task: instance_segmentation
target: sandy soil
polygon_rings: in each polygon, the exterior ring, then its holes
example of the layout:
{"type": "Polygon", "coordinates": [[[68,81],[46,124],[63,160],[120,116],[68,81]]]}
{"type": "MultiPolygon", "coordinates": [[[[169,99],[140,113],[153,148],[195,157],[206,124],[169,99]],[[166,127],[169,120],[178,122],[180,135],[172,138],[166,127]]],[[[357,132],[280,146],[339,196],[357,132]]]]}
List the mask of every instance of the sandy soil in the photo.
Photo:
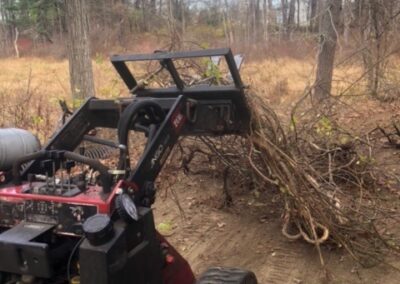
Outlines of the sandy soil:
{"type": "Polygon", "coordinates": [[[367,269],[361,267],[351,259],[344,250],[323,247],[323,254],[329,276],[328,278],[321,265],[316,249],[312,246],[300,241],[290,241],[281,234],[280,205],[277,200],[275,191],[266,192],[256,198],[252,193],[245,190],[240,193],[235,193],[233,206],[229,208],[223,206],[222,185],[220,177],[211,178],[205,175],[182,176],[178,177],[178,182],[167,192],[160,192],[154,208],[156,219],[156,224],[166,223],[172,226],[171,234],[168,239],[189,262],[197,276],[211,266],[226,266],[247,268],[255,272],[260,283],[400,283],[400,273],[386,266],[382,265],[367,269]],[[181,210],[177,205],[177,197],[181,210]]]}

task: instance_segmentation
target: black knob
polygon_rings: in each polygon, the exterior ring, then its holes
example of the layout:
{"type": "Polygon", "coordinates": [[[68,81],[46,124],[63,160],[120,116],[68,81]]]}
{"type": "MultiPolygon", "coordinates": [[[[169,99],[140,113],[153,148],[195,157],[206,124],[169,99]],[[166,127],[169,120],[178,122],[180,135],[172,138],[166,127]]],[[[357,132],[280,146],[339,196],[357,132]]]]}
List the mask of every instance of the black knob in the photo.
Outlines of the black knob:
{"type": "Polygon", "coordinates": [[[139,218],[136,206],[132,199],[128,194],[124,193],[121,193],[116,199],[116,208],[119,215],[124,221],[129,222],[137,221],[139,218]]]}
{"type": "Polygon", "coordinates": [[[144,186],[144,197],[141,202],[142,206],[147,207],[151,207],[151,206],[155,201],[156,190],[154,184],[154,182],[145,182],[143,188],[144,186]]]}
{"type": "Polygon", "coordinates": [[[104,244],[110,240],[114,235],[114,231],[113,224],[109,216],[102,214],[97,214],[90,217],[84,222],[83,227],[84,232],[86,237],[92,245],[97,246],[104,244]]]}

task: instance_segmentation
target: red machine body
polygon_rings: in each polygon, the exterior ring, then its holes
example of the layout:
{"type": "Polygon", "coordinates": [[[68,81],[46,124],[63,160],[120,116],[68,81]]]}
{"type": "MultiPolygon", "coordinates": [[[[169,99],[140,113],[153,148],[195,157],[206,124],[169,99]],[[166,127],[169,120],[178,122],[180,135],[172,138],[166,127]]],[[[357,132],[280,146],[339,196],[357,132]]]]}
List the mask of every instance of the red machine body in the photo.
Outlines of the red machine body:
{"type": "Polygon", "coordinates": [[[168,284],[184,284],[195,283],[196,280],[192,270],[189,264],[163,236],[158,233],[157,236],[162,246],[165,250],[166,265],[163,270],[163,283],[168,284]]]}
{"type": "MultiPolygon", "coordinates": [[[[31,201],[35,201],[52,202],[55,204],[66,203],[73,205],[82,206],[95,206],[97,209],[97,213],[106,214],[110,214],[113,208],[112,202],[115,195],[115,190],[110,194],[104,198],[101,197],[101,187],[97,186],[89,186],[86,192],[77,195],[72,197],[68,197],[47,195],[41,195],[26,193],[24,193],[29,186],[28,183],[20,186],[14,186],[5,188],[0,191],[0,202],[5,202],[22,203],[27,200],[31,201]]],[[[119,188],[117,186],[115,189],[119,188]]]]}
{"type": "MultiPolygon", "coordinates": [[[[57,225],[53,232],[62,235],[78,236],[82,233],[80,225],[84,222],[86,218],[92,216],[95,208],[96,213],[111,215],[115,209],[115,199],[122,183],[122,180],[114,188],[110,194],[104,195],[101,194],[101,187],[97,186],[90,186],[86,192],[78,194],[72,197],[55,196],[26,193],[35,183],[30,184],[26,183],[19,186],[12,186],[4,188],[0,191],[0,226],[8,227],[12,227],[23,221],[30,222],[37,222],[46,223],[50,225],[57,225]]],[[[157,238],[160,242],[165,259],[165,263],[162,272],[163,284],[190,284],[195,283],[195,277],[188,263],[162,235],[157,232],[157,238]]]]}
{"type": "Polygon", "coordinates": [[[54,232],[58,234],[79,236],[83,234],[81,226],[86,219],[94,214],[104,214],[111,215],[114,209],[116,192],[119,186],[115,186],[111,193],[106,195],[101,194],[101,187],[97,186],[89,186],[85,192],[69,197],[62,196],[27,193],[31,187],[40,185],[43,183],[34,183],[30,184],[26,183],[19,186],[12,186],[4,188],[0,190],[0,226],[11,227],[16,225],[23,221],[30,222],[38,222],[56,226],[54,232]]]}

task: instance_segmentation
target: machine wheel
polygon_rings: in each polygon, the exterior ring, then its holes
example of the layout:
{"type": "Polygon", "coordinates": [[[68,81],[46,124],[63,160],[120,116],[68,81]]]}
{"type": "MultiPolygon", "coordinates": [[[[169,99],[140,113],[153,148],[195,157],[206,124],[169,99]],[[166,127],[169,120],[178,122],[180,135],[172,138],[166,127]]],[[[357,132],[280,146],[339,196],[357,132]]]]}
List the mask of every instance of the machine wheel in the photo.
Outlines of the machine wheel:
{"type": "Polygon", "coordinates": [[[204,272],[196,283],[197,284],[222,284],[226,283],[233,284],[258,284],[255,274],[253,272],[236,268],[213,267],[208,269],[205,273],[204,272]]]}

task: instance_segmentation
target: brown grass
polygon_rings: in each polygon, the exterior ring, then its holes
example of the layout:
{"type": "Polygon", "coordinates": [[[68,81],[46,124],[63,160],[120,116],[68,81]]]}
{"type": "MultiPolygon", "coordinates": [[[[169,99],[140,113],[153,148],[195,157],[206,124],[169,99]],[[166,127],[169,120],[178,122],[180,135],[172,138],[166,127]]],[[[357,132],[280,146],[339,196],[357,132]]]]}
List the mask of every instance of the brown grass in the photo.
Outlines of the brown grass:
{"type": "MultiPolygon", "coordinates": [[[[307,60],[298,60],[291,58],[280,58],[248,62],[243,66],[242,75],[245,83],[262,92],[266,97],[272,99],[272,95],[277,95],[279,104],[280,103],[301,95],[306,87],[312,84],[314,77],[314,62],[307,60]]],[[[22,58],[20,59],[10,58],[0,60],[0,91],[12,92],[25,88],[31,73],[31,88],[46,94],[51,98],[64,98],[68,99],[70,94],[69,87],[68,62],[66,60],[62,60],[35,58],[22,58]]],[[[97,96],[102,97],[114,97],[120,95],[126,94],[126,90],[120,80],[109,61],[106,57],[98,54],[93,61],[93,67],[97,96]]],[[[339,91],[348,86],[352,79],[356,79],[361,73],[361,68],[357,67],[346,67],[336,68],[334,77],[335,85],[334,89],[339,91]]]]}
{"type": "MultiPolygon", "coordinates": [[[[8,108],[0,113],[0,126],[13,126],[27,128],[38,132],[34,129],[40,129],[39,134],[43,140],[49,135],[54,128],[59,114],[58,99],[65,99],[71,103],[69,85],[68,64],[67,60],[59,60],[48,58],[31,58],[27,57],[18,59],[12,58],[0,59],[0,103],[8,108]],[[22,106],[30,110],[30,114],[24,116],[21,122],[12,110],[17,105],[26,104],[29,96],[29,106],[22,106]],[[41,117],[50,116],[45,124],[41,118],[36,115],[39,110],[41,117]],[[52,128],[43,132],[43,127],[52,128]]],[[[262,96],[268,104],[273,107],[281,118],[287,118],[296,101],[304,94],[306,89],[313,84],[315,69],[314,60],[302,60],[286,57],[277,59],[267,59],[259,61],[250,61],[245,63],[241,71],[244,83],[249,85],[251,89],[262,96]]],[[[96,55],[93,60],[93,68],[97,97],[106,98],[124,96],[128,95],[127,90],[107,58],[102,55],[96,55]]],[[[359,97],[363,92],[363,86],[359,84],[348,89],[355,80],[362,74],[362,68],[358,66],[346,66],[342,65],[335,69],[333,92],[339,94],[346,90],[346,95],[351,95],[347,100],[350,104],[359,103],[369,99],[359,97]]],[[[144,69],[139,67],[139,72],[143,73],[144,69]]]]}
{"type": "MultiPolygon", "coordinates": [[[[2,106],[0,113],[0,127],[19,127],[29,129],[39,136],[42,141],[46,140],[56,127],[60,114],[60,109],[58,103],[58,99],[65,99],[71,103],[69,84],[69,78],[68,63],[65,59],[61,61],[52,59],[26,58],[17,59],[11,58],[0,60],[0,103],[2,106]]],[[[93,62],[93,69],[95,80],[96,93],[100,97],[117,97],[123,94],[125,90],[109,62],[101,57],[97,57],[93,62]]]]}

